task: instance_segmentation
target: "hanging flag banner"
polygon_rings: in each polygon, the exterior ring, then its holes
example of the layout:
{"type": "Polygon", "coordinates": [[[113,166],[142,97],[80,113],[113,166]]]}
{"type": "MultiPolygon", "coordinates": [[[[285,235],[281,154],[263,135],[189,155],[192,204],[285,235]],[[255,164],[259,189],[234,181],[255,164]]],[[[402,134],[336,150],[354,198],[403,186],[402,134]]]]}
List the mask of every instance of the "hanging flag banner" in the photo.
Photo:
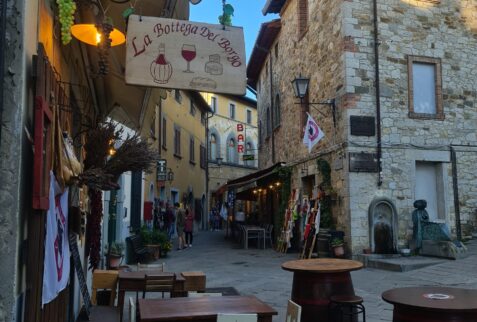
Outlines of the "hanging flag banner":
{"type": "Polygon", "coordinates": [[[245,95],[246,87],[246,66],[243,28],[218,25],[206,24],[165,18],[130,15],[128,23],[125,80],[129,84],[188,90],[245,95]]]}
{"type": "Polygon", "coordinates": [[[46,229],[44,267],[42,301],[42,305],[51,302],[67,285],[69,280],[70,266],[70,254],[68,234],[68,189],[62,192],[52,172],[50,173],[49,211],[47,212],[46,229]]]}
{"type": "Polygon", "coordinates": [[[306,124],[304,136],[303,140],[303,144],[307,146],[308,147],[308,151],[311,152],[313,146],[317,144],[325,135],[324,134],[321,130],[318,125],[314,120],[311,115],[307,113],[308,115],[308,119],[306,124]]]}

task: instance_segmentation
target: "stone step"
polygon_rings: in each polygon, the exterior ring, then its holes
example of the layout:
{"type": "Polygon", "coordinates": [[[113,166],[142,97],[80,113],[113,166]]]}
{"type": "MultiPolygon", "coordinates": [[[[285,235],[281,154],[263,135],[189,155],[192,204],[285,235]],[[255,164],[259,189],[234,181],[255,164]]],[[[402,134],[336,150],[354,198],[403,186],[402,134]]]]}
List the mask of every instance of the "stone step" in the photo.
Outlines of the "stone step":
{"type": "Polygon", "coordinates": [[[393,255],[361,254],[357,256],[357,260],[363,262],[364,266],[368,268],[373,268],[391,271],[404,272],[442,263],[448,260],[437,258],[432,258],[420,256],[409,256],[393,255]]]}

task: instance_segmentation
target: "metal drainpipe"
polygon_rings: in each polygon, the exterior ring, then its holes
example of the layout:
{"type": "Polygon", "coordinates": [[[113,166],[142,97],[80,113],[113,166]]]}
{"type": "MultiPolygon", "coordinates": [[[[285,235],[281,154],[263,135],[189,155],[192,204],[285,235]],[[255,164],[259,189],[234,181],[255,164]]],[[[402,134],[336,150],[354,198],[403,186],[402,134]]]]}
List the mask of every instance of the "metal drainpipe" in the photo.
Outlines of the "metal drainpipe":
{"type": "Polygon", "coordinates": [[[0,146],[1,144],[2,120],[4,105],[4,86],[5,78],[4,80],[5,51],[5,41],[6,25],[6,21],[7,1],[2,1],[1,5],[0,22],[0,73],[1,77],[0,92],[0,146]]]}
{"type": "Polygon", "coordinates": [[[272,52],[268,51],[270,59],[270,95],[271,109],[270,113],[271,117],[271,133],[272,153],[272,165],[275,164],[275,152],[274,131],[274,110],[273,89],[273,61],[272,52]]]}
{"type": "Polygon", "coordinates": [[[374,33],[374,40],[375,80],[376,102],[376,116],[377,138],[377,147],[376,147],[378,167],[378,178],[377,185],[379,188],[382,184],[382,153],[381,130],[381,115],[380,92],[379,53],[378,32],[378,21],[377,4],[377,0],[373,0],[373,11],[374,33]]]}
{"type": "Polygon", "coordinates": [[[456,235],[458,240],[461,241],[462,237],[461,227],[460,206],[459,202],[458,179],[457,166],[457,162],[456,153],[453,147],[454,146],[450,146],[450,153],[452,168],[453,193],[454,197],[455,217],[456,231],[456,235]]]}

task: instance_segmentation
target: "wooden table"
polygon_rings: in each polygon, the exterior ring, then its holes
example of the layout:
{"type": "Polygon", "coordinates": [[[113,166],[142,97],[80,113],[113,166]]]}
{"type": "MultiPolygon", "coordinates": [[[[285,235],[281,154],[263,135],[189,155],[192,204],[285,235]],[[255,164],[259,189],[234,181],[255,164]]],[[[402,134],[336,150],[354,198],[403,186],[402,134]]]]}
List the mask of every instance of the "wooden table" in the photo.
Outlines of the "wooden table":
{"type": "Polygon", "coordinates": [[[207,297],[156,299],[139,299],[139,308],[140,322],[190,321],[211,322],[216,322],[218,313],[239,314],[257,314],[258,322],[272,322],[272,316],[278,314],[273,308],[253,296],[224,296],[220,297],[207,297]]]}
{"type": "Polygon", "coordinates": [[[477,290],[443,287],[408,287],[404,288],[398,288],[385,291],[382,295],[383,300],[394,305],[393,318],[393,322],[473,322],[477,321],[477,290]]]}
{"type": "MultiPolygon", "coordinates": [[[[247,249],[248,249],[248,236],[249,232],[258,232],[258,234],[263,236],[263,247],[265,250],[265,245],[266,241],[265,236],[265,229],[259,226],[249,226],[245,225],[244,228],[244,234],[245,232],[244,241],[244,248],[247,249]]],[[[257,243],[258,245],[258,240],[257,243]]]]}
{"type": "Polygon", "coordinates": [[[174,285],[174,290],[170,297],[179,296],[186,296],[184,290],[184,279],[181,274],[177,274],[170,272],[154,271],[136,271],[132,272],[124,271],[120,271],[118,278],[119,279],[118,286],[118,306],[120,310],[120,322],[122,322],[124,303],[125,292],[128,291],[137,292],[141,292],[144,290],[145,282],[145,277],[146,273],[157,275],[162,275],[169,276],[176,275],[176,281],[174,285]]]}
{"type": "Polygon", "coordinates": [[[302,310],[301,321],[305,322],[328,321],[332,321],[332,317],[328,316],[328,310],[329,298],[333,295],[355,295],[350,273],[350,271],[361,269],[363,265],[361,262],[350,260],[331,258],[319,258],[317,259],[308,259],[288,261],[281,265],[283,269],[294,272],[292,290],[292,300],[302,306],[302,310]]]}

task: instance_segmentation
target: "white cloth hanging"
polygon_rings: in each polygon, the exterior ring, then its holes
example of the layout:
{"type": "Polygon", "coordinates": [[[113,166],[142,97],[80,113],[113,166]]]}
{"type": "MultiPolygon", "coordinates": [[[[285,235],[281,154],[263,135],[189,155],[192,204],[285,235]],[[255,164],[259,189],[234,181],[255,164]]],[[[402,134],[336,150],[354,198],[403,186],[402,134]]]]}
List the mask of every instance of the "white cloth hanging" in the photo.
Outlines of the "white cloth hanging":
{"type": "Polygon", "coordinates": [[[49,210],[47,212],[45,246],[44,268],[43,281],[42,305],[46,304],[54,300],[61,291],[68,285],[70,269],[70,253],[68,239],[68,188],[63,192],[57,182],[53,172],[50,172],[49,210]]]}

